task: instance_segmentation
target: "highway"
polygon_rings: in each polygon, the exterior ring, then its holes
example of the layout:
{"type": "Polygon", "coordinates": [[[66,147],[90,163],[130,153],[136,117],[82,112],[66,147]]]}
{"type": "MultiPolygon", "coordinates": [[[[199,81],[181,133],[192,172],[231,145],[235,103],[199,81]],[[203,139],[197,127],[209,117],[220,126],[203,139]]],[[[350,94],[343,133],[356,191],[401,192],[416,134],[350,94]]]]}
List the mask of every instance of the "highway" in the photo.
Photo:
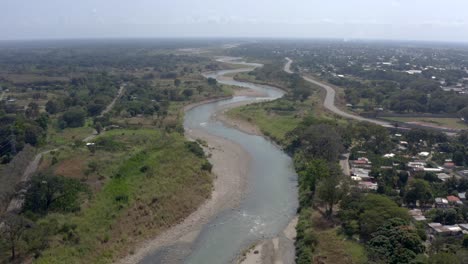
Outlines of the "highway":
{"type": "MultiPolygon", "coordinates": [[[[324,107],[330,111],[338,115],[348,119],[352,119],[360,121],[365,121],[369,122],[386,127],[393,127],[391,123],[383,121],[367,118],[354,114],[353,114],[340,110],[335,104],[336,91],[330,86],[322,82],[318,81],[306,76],[301,77],[306,81],[325,89],[326,92],[326,96],[323,103],[324,107]]],[[[284,66],[284,71],[291,74],[294,73],[291,69],[291,65],[294,61],[289,58],[286,58],[287,62],[284,66]]]]}

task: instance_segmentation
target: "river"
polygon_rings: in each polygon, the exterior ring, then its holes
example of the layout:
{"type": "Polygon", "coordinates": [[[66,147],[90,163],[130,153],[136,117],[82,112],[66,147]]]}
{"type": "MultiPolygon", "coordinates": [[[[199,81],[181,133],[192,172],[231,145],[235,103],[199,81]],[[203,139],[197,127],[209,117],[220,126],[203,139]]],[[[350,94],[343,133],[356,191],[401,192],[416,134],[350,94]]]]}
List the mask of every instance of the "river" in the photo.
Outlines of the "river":
{"type": "MultiPolygon", "coordinates": [[[[220,212],[206,224],[190,247],[190,251],[182,262],[197,264],[212,264],[232,263],[241,252],[254,243],[264,239],[276,237],[288,224],[295,215],[298,207],[297,186],[297,176],[294,170],[292,159],[277,146],[264,137],[247,134],[236,129],[225,125],[214,118],[216,114],[233,104],[263,100],[273,100],[283,96],[284,92],[274,87],[237,81],[223,76],[244,71],[249,71],[261,65],[235,61],[235,63],[245,65],[246,69],[226,70],[205,74],[206,78],[216,78],[219,83],[238,86],[255,90],[266,96],[259,97],[236,96],[232,98],[200,105],[186,112],[184,126],[186,130],[197,129],[218,137],[222,137],[239,145],[248,153],[251,158],[246,180],[247,189],[238,207],[234,209],[230,208],[220,212]]],[[[142,263],[162,263],[157,258],[162,255],[155,253],[145,258],[142,263]]],[[[228,62],[233,63],[231,58],[228,62]]]]}

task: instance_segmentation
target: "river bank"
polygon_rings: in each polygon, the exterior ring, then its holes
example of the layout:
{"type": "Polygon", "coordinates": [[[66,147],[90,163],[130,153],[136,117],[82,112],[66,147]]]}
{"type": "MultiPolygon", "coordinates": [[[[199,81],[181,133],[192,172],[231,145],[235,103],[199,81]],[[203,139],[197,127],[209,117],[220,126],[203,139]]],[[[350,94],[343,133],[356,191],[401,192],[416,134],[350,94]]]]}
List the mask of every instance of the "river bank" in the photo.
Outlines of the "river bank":
{"type": "MultiPolygon", "coordinates": [[[[193,140],[200,139],[207,143],[205,149],[213,166],[215,178],[212,196],[190,216],[155,239],[142,243],[139,250],[119,263],[179,263],[187,261],[191,263],[214,263],[213,261],[224,263],[235,261],[243,248],[256,241],[272,238],[268,245],[263,252],[267,253],[285,249],[281,256],[288,256],[291,264],[294,259],[294,246],[293,239],[288,239],[282,230],[287,226],[294,214],[297,207],[297,197],[294,191],[297,185],[296,175],[292,167],[291,159],[264,137],[243,133],[238,129],[231,129],[235,125],[226,120],[221,120],[225,111],[232,108],[266,99],[269,100],[281,97],[283,93],[272,87],[262,87],[248,83],[240,83],[225,75],[234,70],[206,74],[206,78],[215,78],[223,84],[243,87],[248,89],[236,89],[233,97],[229,99],[216,99],[191,105],[185,107],[186,115],[184,126],[186,130],[186,137],[193,140]],[[288,248],[283,241],[287,241],[288,248]]],[[[243,71],[251,70],[251,64],[247,64],[248,68],[233,71],[243,71]]],[[[295,228],[292,224],[286,233],[295,228]]]]}
{"type": "MultiPolygon", "coordinates": [[[[242,147],[235,143],[226,139],[206,133],[200,130],[190,130],[185,133],[186,137],[192,140],[200,139],[206,142],[208,146],[204,148],[210,162],[213,166],[212,172],[215,176],[211,197],[206,201],[194,212],[183,221],[172,227],[154,239],[142,243],[137,251],[117,263],[125,264],[138,263],[153,252],[165,247],[173,246],[179,244],[177,248],[181,249],[190,244],[194,241],[200,232],[202,227],[213,217],[222,210],[235,208],[239,203],[243,195],[246,188],[246,177],[249,165],[251,159],[249,155],[242,147]]],[[[165,252],[165,263],[177,263],[182,259],[184,254],[180,252],[165,252]]],[[[185,107],[185,112],[200,105],[225,99],[227,98],[219,98],[191,104],[185,107]]],[[[241,89],[236,90],[235,96],[244,95],[247,93],[241,89]]]]}

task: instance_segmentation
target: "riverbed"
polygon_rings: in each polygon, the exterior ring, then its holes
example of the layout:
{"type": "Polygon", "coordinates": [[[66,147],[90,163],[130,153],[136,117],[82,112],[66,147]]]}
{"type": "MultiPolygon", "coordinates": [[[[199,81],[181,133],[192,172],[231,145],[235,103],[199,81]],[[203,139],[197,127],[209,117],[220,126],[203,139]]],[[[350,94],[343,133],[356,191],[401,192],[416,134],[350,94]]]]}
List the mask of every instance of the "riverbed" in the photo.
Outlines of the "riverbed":
{"type": "Polygon", "coordinates": [[[276,237],[284,230],[296,213],[298,205],[297,192],[297,176],[294,170],[292,159],[273,143],[264,137],[245,133],[231,126],[225,125],[216,118],[218,114],[234,105],[249,103],[265,100],[273,100],[283,96],[284,92],[274,87],[244,82],[238,82],[227,76],[238,72],[249,71],[262,65],[242,62],[231,58],[222,58],[224,62],[244,65],[246,68],[231,70],[226,70],[205,74],[205,78],[215,78],[219,83],[237,86],[254,90],[256,96],[235,96],[231,98],[203,104],[194,107],[187,111],[185,115],[184,126],[187,133],[205,134],[224,139],[242,148],[249,160],[247,168],[239,168],[245,170],[245,184],[237,186],[243,186],[242,197],[234,207],[223,208],[207,221],[196,234],[195,238],[184,244],[180,243],[164,247],[152,252],[143,259],[140,263],[158,263],[177,262],[198,264],[223,263],[230,263],[236,260],[241,252],[257,242],[276,237]],[[174,260],[174,254],[179,258],[174,260]]]}

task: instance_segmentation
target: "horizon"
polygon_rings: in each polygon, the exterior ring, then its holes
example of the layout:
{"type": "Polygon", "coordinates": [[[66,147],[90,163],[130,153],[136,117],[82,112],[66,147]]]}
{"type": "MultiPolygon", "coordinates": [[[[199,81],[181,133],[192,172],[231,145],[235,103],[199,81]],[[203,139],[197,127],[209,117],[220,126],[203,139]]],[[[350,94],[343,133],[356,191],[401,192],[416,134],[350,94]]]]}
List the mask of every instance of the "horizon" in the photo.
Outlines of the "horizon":
{"type": "Polygon", "coordinates": [[[440,1],[434,0],[416,0],[409,2],[398,0],[375,1],[369,0],[353,0],[349,1],[331,0],[326,2],[301,0],[252,1],[242,0],[234,2],[222,0],[206,0],[195,2],[188,0],[177,0],[169,2],[157,2],[146,0],[139,0],[131,3],[121,0],[110,1],[106,0],[98,1],[85,0],[78,2],[47,0],[38,2],[27,0],[20,0],[5,3],[4,8],[5,12],[0,18],[0,40],[80,39],[109,38],[271,38],[355,39],[374,40],[468,42],[468,22],[464,13],[468,8],[468,2],[461,0],[440,1]]]}

